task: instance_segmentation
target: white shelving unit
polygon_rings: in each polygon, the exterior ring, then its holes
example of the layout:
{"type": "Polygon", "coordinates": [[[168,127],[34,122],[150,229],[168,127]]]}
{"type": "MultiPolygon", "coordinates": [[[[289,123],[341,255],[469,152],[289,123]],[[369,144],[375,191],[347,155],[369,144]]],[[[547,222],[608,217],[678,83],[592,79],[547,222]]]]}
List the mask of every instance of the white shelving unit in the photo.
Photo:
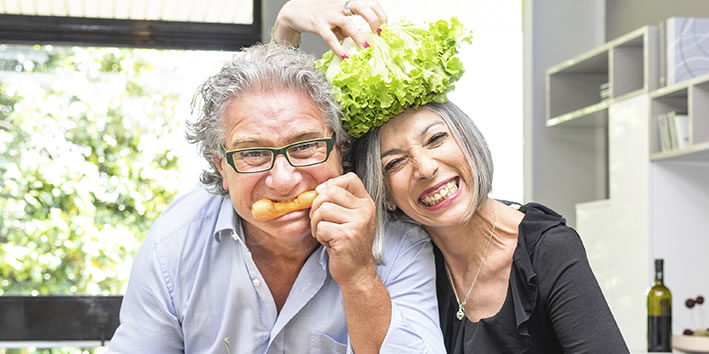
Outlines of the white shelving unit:
{"type": "Polygon", "coordinates": [[[609,83],[609,49],[607,45],[565,62],[547,71],[547,126],[554,126],[563,124],[568,126],[589,127],[602,126],[606,124],[608,99],[601,99],[600,92],[601,85],[609,83]]]}
{"type": "Polygon", "coordinates": [[[667,283],[673,294],[673,334],[681,334],[684,328],[709,325],[691,317],[691,313],[683,304],[687,298],[709,293],[709,278],[700,274],[700,269],[709,269],[709,181],[709,75],[705,75],[650,92],[648,124],[649,128],[650,188],[649,192],[650,200],[648,213],[649,229],[649,249],[651,258],[665,258],[667,283]],[[685,147],[664,152],[660,151],[656,120],[657,115],[672,111],[687,112],[689,117],[689,144],[685,147]]]}
{"type": "MultiPolygon", "coordinates": [[[[604,186],[602,193],[566,193],[563,198],[576,204],[576,227],[586,246],[590,263],[632,352],[646,352],[646,309],[645,296],[653,274],[653,259],[665,258],[667,282],[674,297],[673,332],[678,333],[692,326],[691,314],[684,307],[684,299],[702,294],[709,295],[709,283],[700,274],[709,267],[709,136],[709,76],[699,77],[664,88],[659,88],[659,46],[658,29],[654,26],[646,26],[604,44],[547,70],[547,128],[575,134],[582,131],[598,144],[585,147],[584,153],[604,165],[603,174],[595,173],[590,184],[604,186]],[[690,145],[681,149],[661,152],[655,116],[672,111],[689,112],[690,145]],[[607,98],[600,96],[601,85],[607,82],[609,91],[607,98]]],[[[569,160],[570,170],[557,172],[574,179],[585,165],[569,160]]],[[[570,139],[564,143],[570,149],[583,149],[576,140],[570,139]]],[[[587,186],[579,184],[578,189],[583,190],[587,186]]]]}
{"type": "Polygon", "coordinates": [[[689,112],[689,145],[683,148],[662,152],[659,146],[658,131],[657,125],[651,119],[650,126],[650,145],[651,159],[655,161],[668,160],[697,161],[709,161],[709,74],[654,91],[650,95],[652,100],[651,109],[651,118],[663,113],[674,111],[689,112]]]}
{"type": "Polygon", "coordinates": [[[588,127],[607,126],[607,109],[612,102],[655,89],[658,85],[658,56],[657,49],[658,35],[656,26],[646,26],[609,42],[597,48],[573,58],[547,70],[547,126],[588,127]],[[608,84],[609,93],[607,98],[601,97],[601,88],[602,84],[608,84]]]}

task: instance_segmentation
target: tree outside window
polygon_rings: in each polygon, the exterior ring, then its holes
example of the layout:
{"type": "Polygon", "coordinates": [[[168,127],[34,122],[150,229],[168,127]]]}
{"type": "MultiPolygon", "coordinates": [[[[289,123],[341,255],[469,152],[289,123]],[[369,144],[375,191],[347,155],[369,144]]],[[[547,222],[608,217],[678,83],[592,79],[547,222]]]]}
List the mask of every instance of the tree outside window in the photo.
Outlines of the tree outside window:
{"type": "Polygon", "coordinates": [[[196,155],[184,139],[184,121],[189,115],[189,103],[199,81],[218,69],[218,63],[234,53],[167,51],[136,49],[0,45],[0,295],[118,295],[124,292],[133,258],[152,222],[185,187],[195,183],[201,166],[196,155]]]}

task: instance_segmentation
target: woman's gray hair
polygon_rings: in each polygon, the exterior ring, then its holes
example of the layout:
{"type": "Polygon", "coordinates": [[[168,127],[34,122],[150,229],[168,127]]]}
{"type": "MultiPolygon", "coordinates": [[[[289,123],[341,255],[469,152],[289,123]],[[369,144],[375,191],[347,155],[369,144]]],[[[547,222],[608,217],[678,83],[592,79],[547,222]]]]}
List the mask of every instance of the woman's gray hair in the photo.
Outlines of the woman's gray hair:
{"type": "MultiPolygon", "coordinates": [[[[487,198],[492,188],[493,168],[492,157],[485,139],[470,117],[466,114],[451,101],[443,103],[432,102],[419,108],[427,109],[437,114],[444,120],[456,141],[459,145],[471,169],[475,184],[473,200],[463,220],[465,223],[473,215],[487,198]]],[[[355,142],[354,149],[354,161],[356,174],[362,179],[365,187],[375,203],[377,215],[376,234],[375,240],[380,239],[383,234],[383,226],[389,217],[417,223],[398,209],[394,213],[387,212],[386,205],[388,193],[381,161],[380,139],[381,135],[380,128],[376,128],[355,142]]]]}
{"type": "Polygon", "coordinates": [[[326,118],[327,124],[336,137],[335,146],[340,149],[344,171],[352,170],[349,160],[350,138],[339,122],[340,110],[334,96],[334,91],[322,72],[315,69],[313,57],[298,50],[270,43],[272,44],[258,44],[244,49],[223,66],[218,73],[208,78],[199,88],[192,101],[192,112],[197,116],[194,122],[187,121],[186,138],[191,143],[196,144],[199,152],[209,165],[201,174],[200,181],[205,184],[212,193],[224,195],[229,193],[223,188],[222,177],[216,167],[216,160],[223,157],[222,147],[225,137],[223,115],[229,103],[241,95],[252,93],[259,90],[297,90],[309,96],[326,118]]]}

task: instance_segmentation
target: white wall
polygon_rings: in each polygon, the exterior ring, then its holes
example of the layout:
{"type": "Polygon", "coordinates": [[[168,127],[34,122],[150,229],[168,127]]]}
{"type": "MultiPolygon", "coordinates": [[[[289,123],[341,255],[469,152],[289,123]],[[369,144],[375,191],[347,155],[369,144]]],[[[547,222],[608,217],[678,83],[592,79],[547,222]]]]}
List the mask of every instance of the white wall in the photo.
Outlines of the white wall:
{"type": "Polygon", "coordinates": [[[709,17],[709,1],[703,0],[606,0],[606,39],[611,40],[631,31],[646,25],[655,25],[661,21],[672,16],[691,17],[709,17]]]}
{"type": "MultiPolygon", "coordinates": [[[[600,166],[586,154],[589,146],[603,148],[602,142],[596,141],[601,137],[572,129],[550,129],[545,127],[546,112],[545,103],[545,73],[547,69],[563,61],[604,43],[604,1],[526,0],[524,4],[524,60],[523,110],[524,114],[524,200],[542,202],[566,217],[569,225],[575,225],[575,203],[581,201],[591,201],[599,188],[596,173],[600,166]],[[576,165],[570,166],[566,161],[575,161],[576,165]],[[573,148],[583,146],[579,151],[573,148]]],[[[593,155],[604,155],[602,150],[593,155]]]]}
{"type": "MultiPolygon", "coordinates": [[[[709,282],[705,270],[709,268],[709,216],[706,209],[709,204],[709,163],[692,161],[658,161],[650,164],[650,189],[651,197],[649,215],[649,227],[651,236],[649,240],[649,261],[663,257],[665,266],[665,281],[673,296],[673,333],[679,334],[686,328],[709,328],[709,305],[705,303],[690,310],[684,304],[686,299],[702,295],[706,298],[709,296],[709,282]]],[[[646,280],[649,284],[651,275],[647,275],[646,280]]]]}

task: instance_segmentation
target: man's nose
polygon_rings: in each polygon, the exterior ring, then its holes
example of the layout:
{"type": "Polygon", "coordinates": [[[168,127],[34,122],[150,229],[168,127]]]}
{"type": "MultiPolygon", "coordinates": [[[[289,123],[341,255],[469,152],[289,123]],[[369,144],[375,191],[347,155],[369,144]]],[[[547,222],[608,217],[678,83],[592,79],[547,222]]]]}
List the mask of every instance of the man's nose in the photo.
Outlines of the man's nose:
{"type": "Polygon", "coordinates": [[[274,189],[279,192],[285,194],[292,190],[298,183],[300,179],[298,171],[288,161],[284,155],[277,155],[275,159],[273,167],[269,172],[267,180],[269,187],[274,189]]]}

